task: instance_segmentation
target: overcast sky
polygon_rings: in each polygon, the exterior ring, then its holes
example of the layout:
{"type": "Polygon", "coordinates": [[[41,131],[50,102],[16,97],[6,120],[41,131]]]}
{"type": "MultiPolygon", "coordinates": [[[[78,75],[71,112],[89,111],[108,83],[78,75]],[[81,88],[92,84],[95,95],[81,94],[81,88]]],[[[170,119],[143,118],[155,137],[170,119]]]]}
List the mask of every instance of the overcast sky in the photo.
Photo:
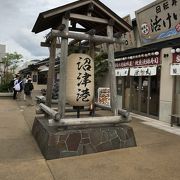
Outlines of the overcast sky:
{"type": "MultiPolygon", "coordinates": [[[[44,12],[45,11],[75,1],[71,0],[0,0],[0,44],[6,45],[6,52],[15,52],[22,54],[24,59],[42,59],[48,56],[48,48],[40,47],[40,42],[44,41],[44,36],[50,31],[46,31],[38,34],[31,33],[33,27],[40,12],[44,12]]],[[[135,17],[135,11],[154,1],[155,0],[100,0],[107,6],[118,15],[121,17],[123,17],[129,14],[131,15],[131,19],[135,17]]]]}

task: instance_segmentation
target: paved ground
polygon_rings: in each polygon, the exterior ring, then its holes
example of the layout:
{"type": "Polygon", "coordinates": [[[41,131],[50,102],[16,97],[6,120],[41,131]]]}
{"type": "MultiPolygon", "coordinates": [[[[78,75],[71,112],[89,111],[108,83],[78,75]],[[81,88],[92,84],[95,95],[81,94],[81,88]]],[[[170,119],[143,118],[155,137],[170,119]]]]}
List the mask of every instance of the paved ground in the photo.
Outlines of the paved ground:
{"type": "Polygon", "coordinates": [[[137,147],[130,148],[111,151],[88,155],[46,161],[43,157],[31,133],[31,129],[35,114],[35,106],[31,107],[27,107],[23,101],[15,101],[9,98],[0,98],[0,180],[180,180],[180,136],[176,135],[179,130],[177,127],[171,127],[167,124],[160,123],[156,121],[152,123],[150,119],[139,120],[143,117],[138,116],[132,120],[132,122],[128,124],[133,127],[137,143],[137,147]],[[172,133],[166,132],[169,128],[172,133]],[[165,129],[165,131],[160,129],[165,129]]]}

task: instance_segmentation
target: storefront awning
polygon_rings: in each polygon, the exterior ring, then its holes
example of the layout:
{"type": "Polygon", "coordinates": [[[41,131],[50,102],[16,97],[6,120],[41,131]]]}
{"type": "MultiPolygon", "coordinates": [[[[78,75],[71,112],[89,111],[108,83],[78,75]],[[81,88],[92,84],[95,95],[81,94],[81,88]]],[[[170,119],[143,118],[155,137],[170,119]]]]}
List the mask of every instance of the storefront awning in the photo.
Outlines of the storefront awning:
{"type": "Polygon", "coordinates": [[[49,69],[50,68],[44,65],[42,67],[41,65],[38,69],[40,73],[41,72],[48,71],[49,69]]]}

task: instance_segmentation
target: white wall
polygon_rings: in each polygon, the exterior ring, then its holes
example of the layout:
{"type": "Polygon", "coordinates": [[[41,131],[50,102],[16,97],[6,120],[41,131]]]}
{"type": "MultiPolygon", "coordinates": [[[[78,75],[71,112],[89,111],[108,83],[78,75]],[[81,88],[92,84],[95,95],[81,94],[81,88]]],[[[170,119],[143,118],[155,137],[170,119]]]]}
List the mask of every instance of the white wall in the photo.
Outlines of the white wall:
{"type": "Polygon", "coordinates": [[[171,48],[163,48],[161,52],[161,66],[162,64],[161,71],[160,89],[160,106],[159,111],[160,109],[159,116],[159,120],[164,121],[169,123],[170,121],[170,116],[172,112],[172,108],[173,92],[173,78],[170,74],[170,65],[172,62],[172,57],[171,48]],[[165,59],[164,54],[168,54],[168,58],[167,56],[165,59]]]}

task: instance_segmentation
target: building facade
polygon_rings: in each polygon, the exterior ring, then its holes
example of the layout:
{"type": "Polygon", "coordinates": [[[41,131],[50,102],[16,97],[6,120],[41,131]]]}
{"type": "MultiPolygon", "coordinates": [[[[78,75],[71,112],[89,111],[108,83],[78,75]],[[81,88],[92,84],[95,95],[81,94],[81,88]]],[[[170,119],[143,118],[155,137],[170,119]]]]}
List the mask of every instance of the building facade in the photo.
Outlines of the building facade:
{"type": "Polygon", "coordinates": [[[2,62],[2,58],[5,57],[6,50],[6,46],[1,44],[0,43],[0,85],[1,83],[1,78],[3,74],[4,68],[3,64],[1,62],[2,62]]]}
{"type": "Polygon", "coordinates": [[[133,21],[133,25],[136,47],[127,50],[121,51],[115,53],[116,76],[117,82],[117,96],[119,109],[120,108],[126,109],[132,112],[146,116],[155,118],[162,121],[170,122],[170,115],[175,114],[180,114],[180,12],[180,1],[165,0],[163,1],[158,0],[135,12],[136,14],[136,20],[133,21]]]}
{"type": "MultiPolygon", "coordinates": [[[[126,109],[131,112],[150,117],[166,122],[170,122],[171,114],[180,114],[180,2],[171,0],[158,0],[136,11],[136,19],[132,20],[133,31],[122,35],[124,42],[125,43],[120,45],[114,44],[115,54],[115,64],[116,70],[115,70],[117,90],[117,94],[118,108],[126,109]]],[[[108,78],[99,86],[109,87],[108,78]]],[[[100,47],[102,51],[106,52],[106,47],[104,44],[100,47]]],[[[130,23],[129,17],[128,16],[124,18],[130,23]]]]}

